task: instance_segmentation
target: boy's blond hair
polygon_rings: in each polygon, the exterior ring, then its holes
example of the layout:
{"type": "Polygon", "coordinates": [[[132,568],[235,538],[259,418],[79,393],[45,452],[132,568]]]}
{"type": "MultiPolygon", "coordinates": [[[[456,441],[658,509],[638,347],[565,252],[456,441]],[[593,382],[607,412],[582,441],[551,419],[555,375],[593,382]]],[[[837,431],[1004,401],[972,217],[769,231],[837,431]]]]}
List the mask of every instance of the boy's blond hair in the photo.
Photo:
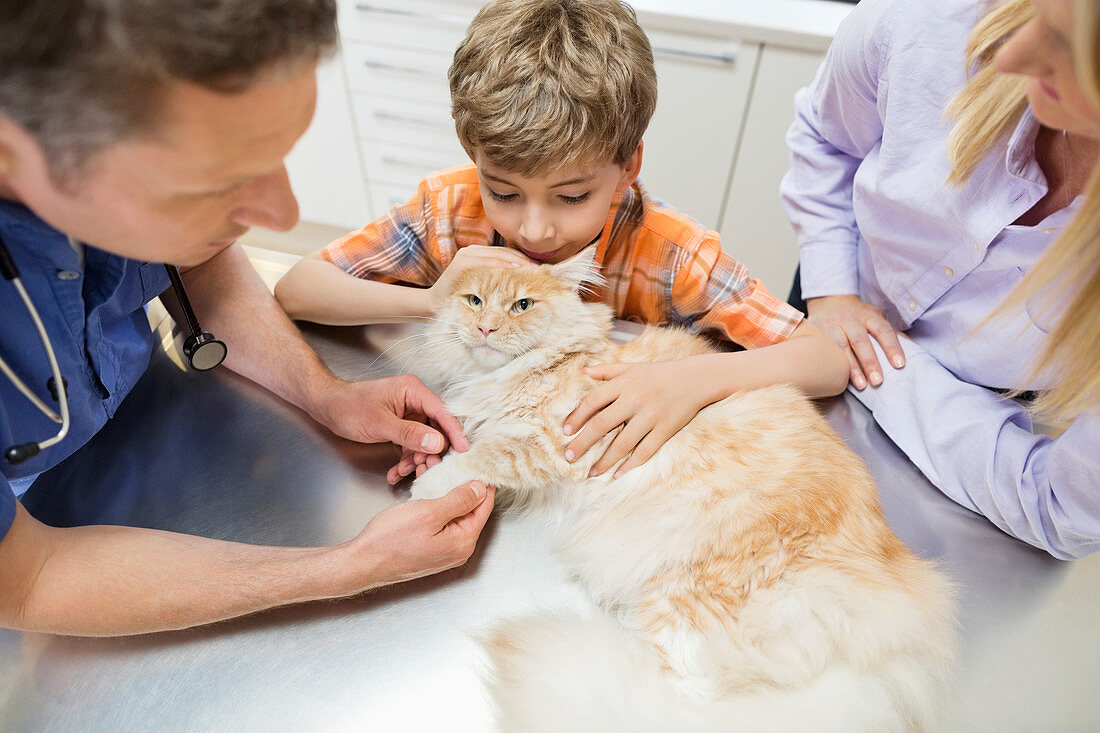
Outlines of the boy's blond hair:
{"type": "Polygon", "coordinates": [[[472,159],[478,150],[495,165],[521,175],[538,175],[580,163],[607,162],[626,166],[642,138],[656,105],[657,84],[650,44],[632,9],[620,0],[493,0],[477,13],[456,51],[449,75],[453,114],[459,139],[472,159]]]}

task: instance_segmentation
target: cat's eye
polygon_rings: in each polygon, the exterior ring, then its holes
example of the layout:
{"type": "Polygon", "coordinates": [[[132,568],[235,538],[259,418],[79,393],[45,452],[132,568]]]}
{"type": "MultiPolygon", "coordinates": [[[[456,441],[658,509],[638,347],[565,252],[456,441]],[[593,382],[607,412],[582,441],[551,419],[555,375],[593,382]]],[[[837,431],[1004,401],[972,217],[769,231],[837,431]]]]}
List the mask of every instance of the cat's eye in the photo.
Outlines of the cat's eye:
{"type": "Polygon", "coordinates": [[[529,298],[521,298],[512,305],[511,310],[516,313],[520,313],[529,310],[534,304],[534,300],[529,298]]]}
{"type": "Polygon", "coordinates": [[[482,305],[482,301],[480,297],[475,294],[470,294],[466,296],[467,303],[472,307],[478,308],[482,305]]]}

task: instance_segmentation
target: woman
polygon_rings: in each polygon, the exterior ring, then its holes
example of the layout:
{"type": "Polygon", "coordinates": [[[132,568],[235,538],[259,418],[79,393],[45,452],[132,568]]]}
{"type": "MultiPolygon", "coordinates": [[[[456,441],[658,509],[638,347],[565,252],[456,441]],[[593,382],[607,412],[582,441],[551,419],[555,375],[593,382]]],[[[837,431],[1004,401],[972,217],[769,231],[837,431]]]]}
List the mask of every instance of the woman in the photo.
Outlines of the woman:
{"type": "MultiPolygon", "coordinates": [[[[1072,0],[1014,0],[995,7],[969,0],[870,0],[857,7],[842,27],[814,84],[797,96],[797,118],[788,135],[793,165],[783,184],[784,202],[802,244],[802,287],[810,318],[848,352],[855,395],[872,410],[881,427],[943,492],[1011,534],[1066,559],[1100,550],[1100,432],[1094,374],[1081,379],[1086,363],[1073,373],[1052,330],[1074,291],[1031,287],[1000,309],[994,321],[990,315],[1086,205],[1082,195],[1100,151],[1100,117],[1088,103],[1077,77],[1069,40],[1075,25],[1072,0]],[[1074,419],[1056,440],[1037,431],[1027,408],[1000,393],[1051,389],[1040,403],[1074,419]]],[[[1064,270],[1064,259],[1035,271],[1048,283],[1064,270]]],[[[1069,233],[1093,217],[1087,211],[1069,233]]],[[[1082,57],[1097,48],[1089,38],[1082,57]]]]}

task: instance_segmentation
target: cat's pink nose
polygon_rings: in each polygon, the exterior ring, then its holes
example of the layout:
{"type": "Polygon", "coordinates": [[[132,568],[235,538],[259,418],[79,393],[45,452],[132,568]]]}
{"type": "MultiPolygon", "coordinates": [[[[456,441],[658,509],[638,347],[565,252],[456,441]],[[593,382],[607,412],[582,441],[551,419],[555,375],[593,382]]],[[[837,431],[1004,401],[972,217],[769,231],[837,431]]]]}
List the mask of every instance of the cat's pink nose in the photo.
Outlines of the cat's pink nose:
{"type": "Polygon", "coordinates": [[[497,327],[493,326],[479,325],[479,328],[483,335],[487,337],[493,332],[497,330],[497,327]]]}

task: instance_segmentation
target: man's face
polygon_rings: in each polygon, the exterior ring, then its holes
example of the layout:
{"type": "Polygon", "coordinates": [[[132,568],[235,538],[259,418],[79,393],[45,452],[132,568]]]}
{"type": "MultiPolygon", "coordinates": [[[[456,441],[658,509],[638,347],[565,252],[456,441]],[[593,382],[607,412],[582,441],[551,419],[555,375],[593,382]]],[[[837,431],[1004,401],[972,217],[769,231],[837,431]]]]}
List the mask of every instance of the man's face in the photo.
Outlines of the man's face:
{"type": "Polygon", "coordinates": [[[163,96],[162,123],[150,132],[115,143],[91,158],[79,177],[60,186],[51,179],[41,148],[26,132],[0,116],[0,194],[21,201],[45,221],[78,240],[110,252],[136,259],[193,266],[207,260],[255,225],[283,231],[295,225],[299,211],[282,161],[312,119],[316,96],[315,64],[306,64],[286,73],[264,77],[242,93],[222,93],[184,82],[169,88],[163,96]]]}
{"type": "Polygon", "coordinates": [[[556,263],[573,256],[599,236],[605,225],[613,196],[619,190],[633,183],[639,173],[642,147],[640,143],[634,155],[625,167],[610,163],[579,165],[544,175],[524,176],[506,171],[478,153],[475,157],[483,206],[488,220],[509,245],[535,260],[556,263]]]}

